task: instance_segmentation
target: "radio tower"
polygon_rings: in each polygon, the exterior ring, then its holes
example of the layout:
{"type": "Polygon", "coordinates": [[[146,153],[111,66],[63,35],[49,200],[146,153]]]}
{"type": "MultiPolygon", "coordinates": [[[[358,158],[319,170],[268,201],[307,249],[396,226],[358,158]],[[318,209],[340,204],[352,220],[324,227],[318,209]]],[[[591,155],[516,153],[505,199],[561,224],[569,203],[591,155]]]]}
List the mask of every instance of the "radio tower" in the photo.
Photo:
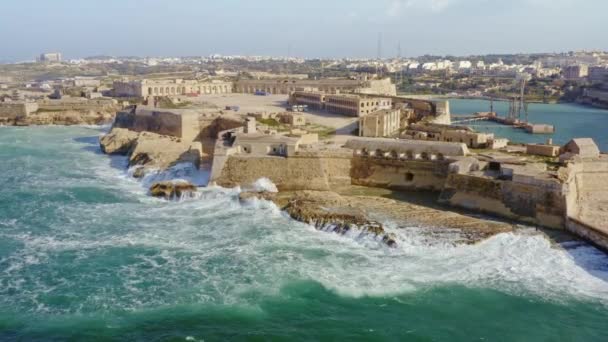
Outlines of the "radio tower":
{"type": "Polygon", "coordinates": [[[382,59],[382,33],[380,33],[378,34],[377,49],[377,59],[380,60],[382,59]]]}
{"type": "Polygon", "coordinates": [[[379,68],[379,64],[382,58],[382,33],[379,33],[378,35],[377,48],[377,60],[375,64],[376,64],[376,74],[381,77],[379,68]]]}

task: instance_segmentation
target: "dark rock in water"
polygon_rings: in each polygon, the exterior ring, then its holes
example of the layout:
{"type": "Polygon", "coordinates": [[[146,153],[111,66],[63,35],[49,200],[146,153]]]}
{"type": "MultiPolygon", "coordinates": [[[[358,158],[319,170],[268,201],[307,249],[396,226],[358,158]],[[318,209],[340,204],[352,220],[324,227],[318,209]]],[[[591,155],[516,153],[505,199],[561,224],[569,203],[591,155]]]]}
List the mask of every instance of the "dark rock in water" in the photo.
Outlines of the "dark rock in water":
{"type": "Polygon", "coordinates": [[[396,239],[396,235],[392,233],[387,233],[389,234],[384,235],[383,240],[384,243],[390,247],[395,247],[397,246],[396,239]]]}
{"type": "Polygon", "coordinates": [[[145,168],[143,167],[137,167],[134,171],[132,176],[135,178],[139,179],[144,177],[145,175],[145,168]]]}
{"type": "Polygon", "coordinates": [[[186,182],[158,182],[153,184],[150,189],[150,194],[155,197],[163,197],[166,199],[179,198],[183,195],[195,193],[198,187],[190,183],[186,182]]]}
{"type": "Polygon", "coordinates": [[[145,165],[151,162],[153,160],[152,159],[148,154],[144,153],[139,153],[137,154],[133,154],[130,159],[129,161],[129,165],[131,166],[138,165],[145,165]]]}

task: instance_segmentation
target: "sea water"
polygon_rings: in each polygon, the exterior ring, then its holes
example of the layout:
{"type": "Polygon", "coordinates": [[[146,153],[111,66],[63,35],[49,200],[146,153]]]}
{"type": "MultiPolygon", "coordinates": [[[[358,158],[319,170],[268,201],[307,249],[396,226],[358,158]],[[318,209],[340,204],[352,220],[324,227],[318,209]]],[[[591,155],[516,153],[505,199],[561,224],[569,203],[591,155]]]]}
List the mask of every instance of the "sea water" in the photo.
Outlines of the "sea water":
{"type": "MultiPolygon", "coordinates": [[[[238,189],[202,188],[198,196],[173,202],[148,197],[145,185],[129,177],[125,157],[108,157],[99,152],[98,137],[105,129],[94,127],[0,127],[0,340],[135,340],[148,341],[301,340],[540,341],[606,341],[608,322],[608,256],[588,244],[572,240],[557,246],[530,227],[523,227],[515,233],[500,234],[476,245],[458,245],[443,237],[430,241],[423,227],[385,221],[388,230],[397,235],[398,248],[391,249],[372,237],[338,236],[292,220],[272,204],[261,200],[239,204],[238,189]]],[[[183,168],[154,176],[204,180],[205,176],[183,168]]],[[[254,186],[271,186],[265,180],[254,186]]]]}
{"type": "MultiPolygon", "coordinates": [[[[507,138],[515,142],[532,143],[544,143],[548,138],[552,138],[554,143],[563,145],[573,138],[584,137],[593,138],[599,146],[602,151],[608,151],[608,110],[582,106],[575,104],[547,104],[531,103],[529,107],[529,114],[528,119],[531,123],[555,125],[555,134],[528,134],[522,129],[517,129],[512,127],[491,122],[483,122],[465,123],[478,131],[483,132],[494,133],[498,136],[507,138]]],[[[450,108],[455,117],[459,115],[470,115],[476,112],[485,112],[490,111],[490,101],[482,100],[456,99],[450,99],[450,108]]],[[[506,117],[509,110],[509,103],[502,101],[494,101],[494,110],[499,116],[506,117]]],[[[525,115],[522,112],[522,121],[525,115]]]]}

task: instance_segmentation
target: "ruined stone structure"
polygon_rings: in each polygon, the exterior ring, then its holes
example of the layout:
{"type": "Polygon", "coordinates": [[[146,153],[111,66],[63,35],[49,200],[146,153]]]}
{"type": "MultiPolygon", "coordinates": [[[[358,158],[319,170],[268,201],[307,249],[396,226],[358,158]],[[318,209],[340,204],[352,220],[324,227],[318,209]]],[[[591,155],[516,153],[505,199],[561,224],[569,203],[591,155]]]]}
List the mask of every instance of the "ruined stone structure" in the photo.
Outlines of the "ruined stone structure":
{"type": "Polygon", "coordinates": [[[144,79],[133,81],[117,81],[113,83],[114,95],[120,97],[139,97],[141,98],[151,96],[175,96],[191,94],[225,94],[233,92],[233,83],[215,80],[209,81],[174,79],[162,79],[156,80],[144,79]]]}

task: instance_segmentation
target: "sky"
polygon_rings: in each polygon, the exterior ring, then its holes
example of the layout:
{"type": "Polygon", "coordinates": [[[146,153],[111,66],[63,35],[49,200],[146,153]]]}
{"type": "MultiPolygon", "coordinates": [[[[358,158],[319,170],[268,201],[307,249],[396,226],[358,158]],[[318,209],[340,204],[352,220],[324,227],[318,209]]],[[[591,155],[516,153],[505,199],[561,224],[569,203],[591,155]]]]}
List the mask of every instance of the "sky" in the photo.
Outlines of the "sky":
{"type": "Polygon", "coordinates": [[[206,56],[211,54],[292,56],[309,58],[344,57],[377,57],[380,35],[382,57],[396,57],[400,43],[402,57],[412,57],[427,54],[464,56],[473,54],[547,52],[558,52],[586,49],[608,50],[608,0],[297,0],[0,0],[0,61],[32,60],[42,52],[58,51],[68,58],[78,58],[97,55],[128,56],[206,56]]]}

